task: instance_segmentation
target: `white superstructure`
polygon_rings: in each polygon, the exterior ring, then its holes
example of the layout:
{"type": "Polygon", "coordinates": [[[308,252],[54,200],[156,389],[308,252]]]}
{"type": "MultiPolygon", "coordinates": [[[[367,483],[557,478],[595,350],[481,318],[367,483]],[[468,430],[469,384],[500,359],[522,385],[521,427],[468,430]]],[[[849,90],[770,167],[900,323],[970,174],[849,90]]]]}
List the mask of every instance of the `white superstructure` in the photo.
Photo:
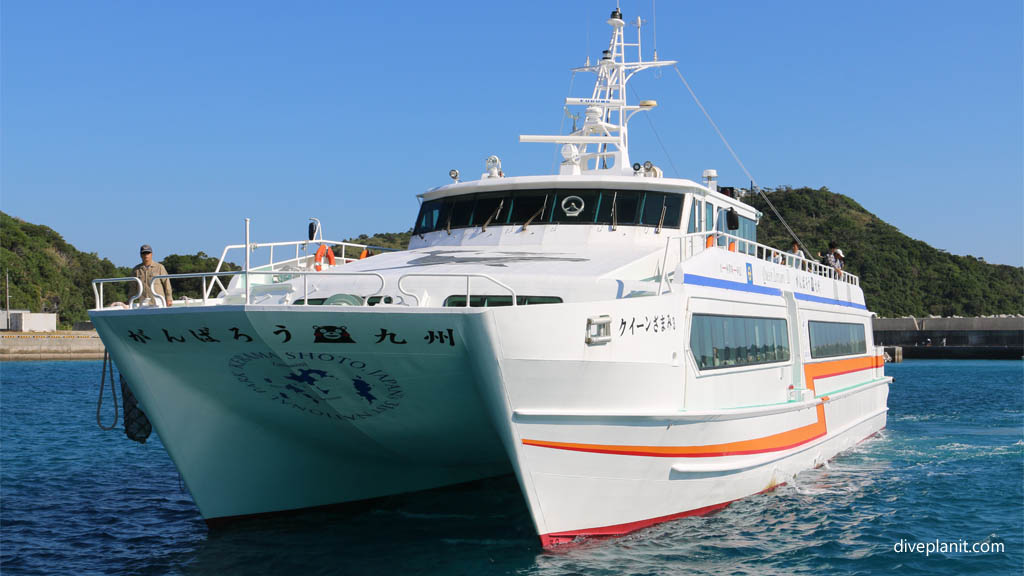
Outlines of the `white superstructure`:
{"type": "Polygon", "coordinates": [[[683,515],[703,513],[772,487],[884,428],[888,387],[858,278],[756,243],[757,210],[718,189],[710,170],[703,183],[664,177],[657,166],[629,162],[627,121],[656,103],[627,104],[626,83],[637,71],[673,62],[641,60],[639,43],[625,43],[623,19],[617,9],[608,21],[614,31],[608,51],[590,70],[599,77],[590,98],[567,98],[567,104],[584,106],[584,124],[567,136],[522,136],[523,141],[559,143],[563,159],[558,175],[504,177],[498,158],[489,158],[481,180],[456,182],[425,192],[409,249],[357,259],[352,246],[323,240],[317,224],[306,242],[243,245],[246,270],[202,275],[203,299],[105,306],[101,288],[114,280],[96,280],[97,308],[89,313],[105,344],[144,408],[207,521],[355,501],[515,472],[544,546],[568,542],[579,536],[620,534],[683,515]],[[317,244],[343,248],[335,267],[309,253],[317,244]],[[249,267],[249,253],[270,249],[270,265],[249,267]],[[295,250],[278,262],[272,250],[295,250]],[[626,49],[636,48],[637,61],[626,61],[626,49]]]}

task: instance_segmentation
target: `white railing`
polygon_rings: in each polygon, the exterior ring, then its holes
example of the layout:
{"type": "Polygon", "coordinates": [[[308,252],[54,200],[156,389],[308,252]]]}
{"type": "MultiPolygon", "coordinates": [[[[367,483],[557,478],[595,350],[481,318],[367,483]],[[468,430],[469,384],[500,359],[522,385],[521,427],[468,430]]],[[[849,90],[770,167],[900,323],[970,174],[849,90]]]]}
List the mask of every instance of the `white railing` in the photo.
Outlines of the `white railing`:
{"type": "Polygon", "coordinates": [[[424,305],[420,297],[404,289],[403,282],[408,278],[416,277],[423,278],[464,278],[466,287],[465,296],[465,307],[470,307],[471,291],[471,280],[474,278],[480,278],[488,281],[502,288],[510,294],[512,306],[517,306],[517,295],[514,289],[502,282],[486,274],[476,273],[412,273],[403,275],[399,279],[397,285],[399,292],[416,300],[416,307],[424,305]]]}
{"type": "MultiPolygon", "coordinates": [[[[302,241],[259,243],[249,243],[248,255],[259,249],[269,249],[269,264],[254,267],[249,270],[252,274],[284,271],[290,274],[297,274],[302,271],[294,270],[281,270],[286,266],[303,264],[315,255],[309,252],[310,245],[325,245],[329,247],[341,247],[341,254],[338,258],[341,264],[357,261],[362,250],[371,250],[383,252],[397,251],[397,249],[329,240],[319,240],[315,241],[302,241]],[[290,257],[284,260],[275,260],[274,249],[286,247],[294,248],[294,257],[290,257]],[[350,249],[354,251],[355,257],[346,256],[346,251],[350,249]]],[[[214,272],[209,275],[228,275],[221,271],[229,253],[234,250],[246,250],[246,244],[227,245],[223,251],[214,272]]],[[[204,301],[209,298],[210,293],[217,284],[222,290],[228,290],[216,277],[203,291],[204,301]]]]}
{"type": "Polygon", "coordinates": [[[134,303],[143,293],[143,284],[140,278],[134,277],[111,278],[95,279],[91,283],[96,303],[96,309],[103,309],[104,292],[103,288],[105,284],[112,283],[136,282],[137,286],[137,294],[129,299],[128,307],[132,307],[134,303]]]}
{"type": "MultiPolygon", "coordinates": [[[[698,232],[677,236],[667,237],[661,264],[661,270],[658,294],[663,293],[669,264],[670,250],[674,242],[678,243],[679,258],[674,264],[680,263],[706,250],[714,249],[725,250],[749,255],[761,260],[781,266],[787,266],[853,285],[859,287],[859,277],[823,264],[746,239],[730,234],[718,232],[698,232]]],[[[673,290],[669,282],[669,291],[673,290]]]]}
{"type": "MultiPolygon", "coordinates": [[[[377,278],[381,284],[377,290],[364,296],[356,294],[365,300],[381,293],[386,285],[386,280],[380,273],[371,272],[289,271],[289,276],[303,276],[303,290],[302,295],[303,305],[308,305],[310,296],[308,278],[311,274],[317,277],[329,276],[370,277],[377,278]]],[[[203,278],[204,293],[203,304],[208,306],[209,300],[205,293],[206,283],[206,278],[229,275],[245,275],[245,271],[234,271],[232,272],[179,274],[154,276],[150,285],[150,290],[161,306],[166,306],[164,299],[155,292],[155,284],[158,280],[167,279],[203,278]]],[[[265,288],[277,286],[283,289],[292,285],[285,282],[278,282],[270,284],[259,284],[254,286],[265,288]]],[[[245,296],[244,304],[248,305],[253,301],[252,289],[245,296]]]]}

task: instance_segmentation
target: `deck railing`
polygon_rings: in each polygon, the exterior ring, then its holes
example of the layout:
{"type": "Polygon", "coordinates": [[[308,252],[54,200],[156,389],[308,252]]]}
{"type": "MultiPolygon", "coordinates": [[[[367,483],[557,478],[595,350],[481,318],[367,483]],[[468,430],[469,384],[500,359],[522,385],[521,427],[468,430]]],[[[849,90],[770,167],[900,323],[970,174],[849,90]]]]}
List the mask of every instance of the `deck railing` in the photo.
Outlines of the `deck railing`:
{"type": "Polygon", "coordinates": [[[746,239],[730,234],[718,232],[699,232],[667,237],[662,259],[658,294],[663,293],[666,282],[668,267],[677,265],[702,252],[713,249],[730,251],[749,255],[761,260],[781,266],[794,268],[859,287],[859,277],[812,260],[804,258],[746,239]],[[670,258],[671,249],[674,244],[678,246],[678,259],[673,262],[670,258]]]}
{"type": "MultiPolygon", "coordinates": [[[[320,240],[316,241],[302,241],[259,243],[248,243],[248,256],[258,250],[269,249],[269,263],[250,268],[252,274],[283,271],[290,266],[302,265],[315,256],[309,250],[311,245],[317,246],[323,244],[330,248],[341,247],[341,253],[338,257],[342,264],[356,261],[363,250],[372,250],[382,252],[398,251],[397,249],[330,240],[320,240]],[[294,248],[294,256],[289,255],[288,259],[280,260],[275,260],[275,248],[294,248]],[[356,256],[346,255],[347,252],[356,256]]],[[[213,275],[220,273],[229,253],[234,250],[246,250],[246,244],[227,245],[223,251],[213,275]]],[[[223,291],[228,289],[216,277],[208,286],[204,287],[203,296],[204,301],[208,299],[214,287],[218,284],[223,291]]],[[[290,274],[297,274],[301,270],[286,270],[290,274]]]]}
{"type": "MultiPolygon", "coordinates": [[[[225,292],[235,283],[229,280],[227,288],[219,277],[240,277],[240,283],[245,285],[242,301],[229,303],[252,304],[254,295],[259,296],[282,292],[291,293],[295,289],[286,281],[302,276],[302,303],[308,306],[310,293],[309,276],[329,277],[376,278],[380,284],[376,291],[356,295],[366,305],[369,298],[383,294],[387,285],[385,277],[377,272],[317,271],[299,269],[299,265],[308,266],[311,255],[307,253],[311,243],[342,247],[341,263],[348,263],[358,259],[346,255],[346,249],[393,251],[387,248],[333,241],[299,241],[257,244],[248,243],[249,253],[261,248],[270,249],[270,263],[240,271],[222,271],[228,252],[238,249],[246,250],[246,244],[225,246],[215,271],[204,273],[158,275],[151,280],[150,290],[159,306],[165,306],[166,302],[154,289],[157,280],[202,279],[202,305],[209,305],[211,291],[217,285],[225,292]],[[294,247],[296,257],[278,261],[274,259],[274,248],[294,247]]],[[[662,254],[658,294],[664,293],[669,269],[706,250],[717,249],[746,254],[776,265],[794,268],[859,287],[859,279],[855,276],[820,263],[733,235],[719,232],[699,232],[668,237],[662,254]],[[676,259],[672,259],[674,245],[676,259]]],[[[411,278],[465,279],[465,306],[471,306],[472,279],[481,279],[491,283],[511,295],[513,307],[517,305],[517,293],[513,288],[487,274],[475,273],[411,273],[400,276],[396,286],[399,293],[412,299],[417,307],[425,305],[424,298],[406,290],[405,283],[411,278]]],[[[127,307],[134,307],[143,291],[142,281],[134,277],[96,279],[92,283],[97,309],[104,308],[103,288],[105,284],[119,282],[136,282],[138,293],[130,298],[127,307]]],[[[668,282],[668,292],[673,290],[668,282]]],[[[218,304],[227,303],[219,299],[218,304]]]]}
{"type": "Polygon", "coordinates": [[[399,292],[416,300],[416,306],[422,306],[423,303],[420,297],[404,289],[403,283],[406,279],[414,277],[425,278],[461,278],[465,279],[465,307],[470,307],[471,291],[471,280],[475,278],[483,279],[488,281],[508,292],[511,296],[511,306],[517,306],[517,294],[515,290],[506,284],[486,274],[478,273],[409,273],[400,277],[397,283],[397,287],[399,292]]]}

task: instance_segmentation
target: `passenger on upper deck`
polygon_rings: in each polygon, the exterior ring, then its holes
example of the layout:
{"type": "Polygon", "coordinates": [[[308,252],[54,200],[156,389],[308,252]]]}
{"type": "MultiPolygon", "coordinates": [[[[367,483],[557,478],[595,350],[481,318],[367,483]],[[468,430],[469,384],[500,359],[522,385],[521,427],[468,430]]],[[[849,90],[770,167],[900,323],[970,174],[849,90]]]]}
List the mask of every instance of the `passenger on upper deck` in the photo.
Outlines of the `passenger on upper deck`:
{"type": "Polygon", "coordinates": [[[828,250],[824,256],[819,252],[817,257],[821,258],[821,263],[826,265],[838,271],[842,271],[841,256],[842,252],[838,250],[836,242],[830,241],[828,250]],[[840,254],[836,254],[837,250],[840,254]]]}
{"type": "MultiPolygon", "coordinates": [[[[791,245],[791,249],[788,254],[800,259],[805,259],[806,257],[804,253],[800,248],[799,244],[795,239],[791,245]]],[[[801,266],[801,264],[793,258],[789,259],[793,266],[801,266]]]]}

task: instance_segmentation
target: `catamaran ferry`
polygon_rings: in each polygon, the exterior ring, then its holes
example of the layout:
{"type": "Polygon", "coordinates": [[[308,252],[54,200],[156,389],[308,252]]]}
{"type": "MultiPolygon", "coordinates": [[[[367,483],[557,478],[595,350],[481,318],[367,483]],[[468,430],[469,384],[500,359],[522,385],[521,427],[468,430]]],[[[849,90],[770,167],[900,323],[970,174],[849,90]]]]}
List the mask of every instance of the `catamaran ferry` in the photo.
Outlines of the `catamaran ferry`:
{"type": "Polygon", "coordinates": [[[490,157],[479,180],[464,181],[452,170],[452,183],[424,192],[409,249],[357,258],[366,247],[326,240],[316,221],[307,240],[266,244],[250,242],[224,249],[244,252],[243,271],[170,276],[202,279],[203,298],[166,303],[133,298],[128,304],[104,303],[103,286],[138,279],[97,279],[93,285],[98,302],[90,315],[107,349],[184,479],[202,515],[209,522],[375,498],[515,473],[544,547],[586,536],[623,534],[673,518],[710,512],[785,482],[885,428],[889,384],[857,277],[757,243],[759,212],[716,183],[716,172],[706,170],[700,182],[666,177],[652,163],[630,163],[627,121],[657,104],[649,99],[629,105],[625,86],[635,73],[676,63],[642,59],[640,41],[626,43],[622,13],[610,15],[611,40],[598,63],[581,68],[598,76],[591,96],[565,100],[583,108],[582,125],[567,135],[521,137],[521,141],[561,144],[562,163],[555,175],[504,177],[499,158],[490,157]],[[269,252],[268,265],[250,266],[250,253],[269,252]]]}

